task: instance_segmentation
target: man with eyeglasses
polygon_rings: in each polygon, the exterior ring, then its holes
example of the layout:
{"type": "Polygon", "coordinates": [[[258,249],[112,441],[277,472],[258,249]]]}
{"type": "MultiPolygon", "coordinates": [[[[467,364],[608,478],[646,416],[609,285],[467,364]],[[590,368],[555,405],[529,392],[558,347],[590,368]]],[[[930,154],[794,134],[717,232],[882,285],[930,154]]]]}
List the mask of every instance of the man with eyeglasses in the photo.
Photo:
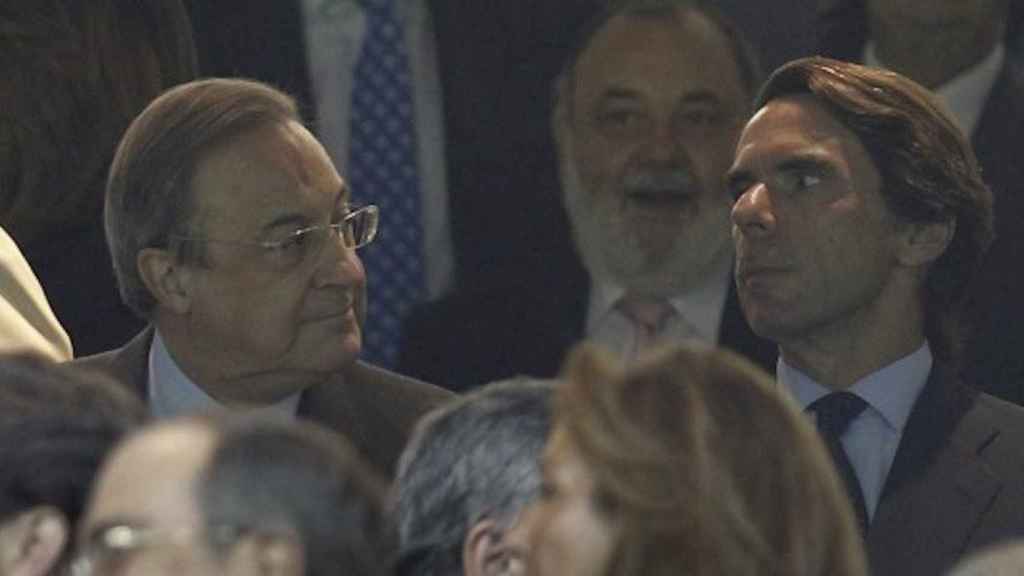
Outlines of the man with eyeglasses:
{"type": "Polygon", "coordinates": [[[385,512],[383,478],[371,473],[344,439],[312,423],[278,422],[228,415],[180,418],[155,424],[133,435],[115,449],[101,469],[81,523],[71,570],[74,576],[249,575],[312,576],[345,574],[351,576],[385,576],[393,548],[385,512]]]}
{"type": "Polygon", "coordinates": [[[107,373],[143,397],[158,419],[224,407],[275,416],[311,418],[345,435],[380,469],[390,471],[416,418],[448,397],[438,388],[359,362],[366,280],[356,249],[372,241],[377,231],[378,208],[352,206],[349,190],[322,147],[300,121],[292,98],[264,84],[240,79],[210,79],[183,84],[158,97],[130,126],[118,148],[109,176],[106,201],[106,231],[122,299],[152,325],[121,349],[77,361],[73,364],[107,373]]]}

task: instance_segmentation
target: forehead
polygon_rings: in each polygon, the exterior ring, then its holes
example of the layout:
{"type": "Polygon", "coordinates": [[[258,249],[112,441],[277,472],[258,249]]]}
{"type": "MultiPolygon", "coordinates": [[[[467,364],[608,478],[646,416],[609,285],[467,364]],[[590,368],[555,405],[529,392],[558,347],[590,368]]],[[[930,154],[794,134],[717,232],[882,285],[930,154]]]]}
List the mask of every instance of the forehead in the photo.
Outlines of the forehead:
{"type": "Polygon", "coordinates": [[[709,92],[724,100],[740,101],[745,98],[732,48],[720,29],[705,16],[695,11],[676,9],[672,14],[642,15],[623,14],[613,17],[593,37],[581,55],[575,69],[576,100],[583,102],[600,97],[611,89],[627,89],[647,95],[676,99],[690,92],[709,92]]]}
{"type": "Polygon", "coordinates": [[[858,163],[867,163],[871,168],[875,168],[874,163],[857,135],[849,129],[813,96],[800,94],[773,99],[755,113],[741,134],[737,149],[737,161],[764,153],[785,155],[789,153],[816,153],[858,163]]]}
{"type": "Polygon", "coordinates": [[[263,126],[246,132],[213,150],[199,162],[192,185],[197,211],[207,221],[224,226],[251,220],[256,224],[289,212],[307,214],[313,218],[331,210],[341,194],[347,196],[347,190],[323,147],[306,128],[294,121],[283,124],[277,123],[263,126]]]}
{"type": "Polygon", "coordinates": [[[213,433],[194,423],[161,424],[134,436],[117,448],[103,468],[97,480],[86,523],[92,525],[108,521],[127,521],[148,524],[191,524],[199,521],[193,491],[196,478],[208,460],[215,444],[213,433]]]}

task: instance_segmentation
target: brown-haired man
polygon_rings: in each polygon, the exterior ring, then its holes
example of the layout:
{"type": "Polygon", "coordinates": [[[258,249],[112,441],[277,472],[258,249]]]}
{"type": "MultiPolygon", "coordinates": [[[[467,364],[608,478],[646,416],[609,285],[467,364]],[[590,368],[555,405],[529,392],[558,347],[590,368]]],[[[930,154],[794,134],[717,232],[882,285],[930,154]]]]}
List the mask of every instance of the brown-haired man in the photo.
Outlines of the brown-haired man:
{"type": "Polygon", "coordinates": [[[755,114],[742,133],[727,181],[736,201],[732,211],[737,285],[742,307],[755,332],[780,344],[779,379],[813,415],[844,477],[863,527],[874,574],[935,574],[945,572],[964,551],[1024,532],[1021,458],[1024,454],[1024,413],[1017,407],[968,389],[957,378],[959,308],[992,236],[992,200],[967,140],[927,90],[897,74],[821,58],[795,60],[776,71],[762,89],[755,114]]]}
{"type": "Polygon", "coordinates": [[[361,327],[366,278],[355,249],[373,240],[377,222],[376,206],[353,207],[349,190],[317,140],[299,121],[293,99],[262,83],[236,79],[208,79],[181,85],[158,98],[132,123],[121,142],[111,168],[106,201],[107,236],[123,300],[153,325],[121,349],[75,362],[108,373],[145,398],[155,417],[166,417],[224,406],[311,418],[348,436],[373,464],[390,471],[416,418],[448,396],[441,390],[356,361],[361,348],[361,327]]]}

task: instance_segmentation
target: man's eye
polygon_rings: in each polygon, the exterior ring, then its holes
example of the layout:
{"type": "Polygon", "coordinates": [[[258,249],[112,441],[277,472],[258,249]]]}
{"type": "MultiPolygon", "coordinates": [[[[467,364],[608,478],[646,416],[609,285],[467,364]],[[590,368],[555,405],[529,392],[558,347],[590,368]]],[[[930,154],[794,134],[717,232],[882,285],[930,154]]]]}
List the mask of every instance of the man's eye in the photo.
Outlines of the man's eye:
{"type": "Polygon", "coordinates": [[[777,179],[776,185],[787,192],[800,192],[818,186],[822,180],[820,176],[816,174],[805,172],[783,172],[777,179]]]}
{"type": "Polygon", "coordinates": [[[602,110],[597,113],[595,117],[595,123],[600,130],[608,134],[617,135],[635,132],[642,124],[644,120],[643,114],[638,110],[631,108],[617,107],[602,110]]]}
{"type": "Polygon", "coordinates": [[[285,251],[288,250],[300,249],[304,247],[308,240],[309,234],[305,231],[297,231],[284,239],[278,243],[278,248],[285,251]]]}
{"type": "Polygon", "coordinates": [[[706,108],[695,108],[686,111],[681,115],[682,119],[687,126],[699,128],[716,124],[719,118],[719,114],[714,110],[706,108]]]}

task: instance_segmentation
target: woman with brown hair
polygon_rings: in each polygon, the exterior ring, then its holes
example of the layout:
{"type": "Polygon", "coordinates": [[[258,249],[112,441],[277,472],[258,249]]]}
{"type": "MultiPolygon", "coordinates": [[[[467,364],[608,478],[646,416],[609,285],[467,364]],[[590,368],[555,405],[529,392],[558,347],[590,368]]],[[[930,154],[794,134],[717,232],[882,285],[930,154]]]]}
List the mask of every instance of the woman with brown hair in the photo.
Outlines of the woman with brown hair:
{"type": "Polygon", "coordinates": [[[729,351],[677,346],[660,350],[625,371],[592,345],[582,345],[571,354],[563,371],[564,385],[556,392],[554,428],[544,455],[542,498],[527,518],[533,546],[532,571],[542,576],[588,574],[653,576],[687,574],[702,576],[860,576],[866,573],[862,547],[847,499],[826,450],[813,427],[761,370],[729,351]]]}

